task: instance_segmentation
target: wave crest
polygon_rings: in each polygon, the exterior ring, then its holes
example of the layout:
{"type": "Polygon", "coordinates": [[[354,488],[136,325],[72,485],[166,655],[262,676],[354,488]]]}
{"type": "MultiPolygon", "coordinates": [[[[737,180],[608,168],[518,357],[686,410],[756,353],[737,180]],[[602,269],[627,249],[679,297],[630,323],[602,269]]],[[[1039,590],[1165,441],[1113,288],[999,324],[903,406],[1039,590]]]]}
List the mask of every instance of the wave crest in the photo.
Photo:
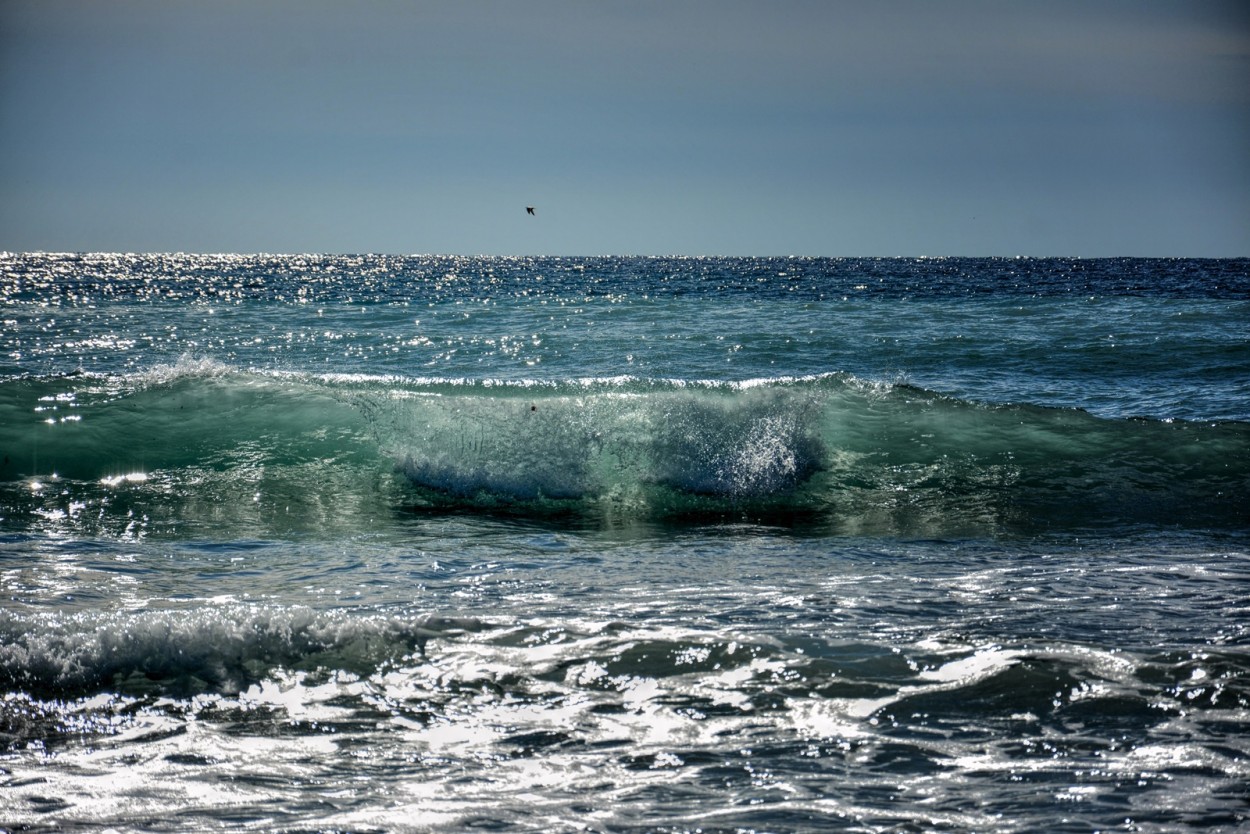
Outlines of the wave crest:
{"type": "Polygon", "coordinates": [[[568,512],[649,518],[716,513],[814,515],[845,530],[944,536],[1000,530],[1065,529],[1103,523],[1250,526],[1250,424],[1100,418],[1078,410],[967,401],[902,384],[864,381],[842,374],[732,382],[624,378],[530,382],[424,379],[239,371],[212,361],[189,360],[122,381],[91,378],[24,379],[0,384],[0,499],[12,519],[109,517],[113,509],[175,524],[191,518],[252,520],[258,536],[274,524],[354,524],[345,507],[373,515],[384,504],[469,511],[568,512]]]}
{"type": "Polygon", "coordinates": [[[819,426],[823,396],[819,389],[772,386],[693,388],[671,384],[642,393],[637,383],[591,391],[564,389],[549,393],[513,388],[499,396],[451,394],[373,400],[365,409],[381,443],[415,485],[433,492],[462,498],[487,494],[504,500],[583,499],[658,486],[687,493],[733,499],[752,499],[776,496],[795,489],[821,468],[825,454],[819,426]]]}

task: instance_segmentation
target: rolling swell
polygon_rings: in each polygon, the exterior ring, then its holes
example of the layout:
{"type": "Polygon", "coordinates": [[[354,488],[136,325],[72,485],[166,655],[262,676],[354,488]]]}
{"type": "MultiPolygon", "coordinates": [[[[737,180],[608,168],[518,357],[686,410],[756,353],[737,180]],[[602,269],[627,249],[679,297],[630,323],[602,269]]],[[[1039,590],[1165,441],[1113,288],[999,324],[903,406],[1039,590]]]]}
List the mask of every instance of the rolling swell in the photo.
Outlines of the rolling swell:
{"type": "Polygon", "coordinates": [[[628,378],[515,382],[240,371],[211,361],[187,361],[136,376],[23,378],[0,385],[0,449],[5,461],[0,477],[10,518],[93,500],[172,519],[197,504],[211,504],[215,523],[242,517],[262,527],[278,523],[277,501],[305,524],[386,505],[431,510],[608,518],[756,517],[779,522],[809,520],[844,531],[928,535],[1049,530],[1114,525],[1245,527],[1250,518],[1250,428],[1249,424],[1099,418],[1079,410],[970,402],[902,384],[872,383],[843,374],[728,382],[628,378]]]}
{"type": "Polygon", "coordinates": [[[9,462],[2,474],[6,477],[45,476],[54,473],[63,478],[90,479],[192,466],[230,468],[249,456],[268,464],[316,458],[338,459],[361,451],[358,419],[325,389],[291,382],[277,376],[237,370],[212,360],[183,360],[176,364],[158,366],[144,373],[120,376],[77,375],[10,380],[0,385],[0,403],[5,419],[0,434],[0,449],[9,462]]]}

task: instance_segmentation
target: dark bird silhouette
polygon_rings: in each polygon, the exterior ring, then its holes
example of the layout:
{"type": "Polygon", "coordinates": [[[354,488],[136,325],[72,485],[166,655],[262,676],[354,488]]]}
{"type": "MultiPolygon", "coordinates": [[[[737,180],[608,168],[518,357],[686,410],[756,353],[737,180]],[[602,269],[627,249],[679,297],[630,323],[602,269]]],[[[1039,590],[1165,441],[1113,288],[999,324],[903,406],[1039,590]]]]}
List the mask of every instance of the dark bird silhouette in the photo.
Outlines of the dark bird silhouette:
{"type": "Polygon", "coordinates": [[[529,215],[535,215],[535,208],[532,206],[528,206],[527,205],[526,210],[529,215]]]}

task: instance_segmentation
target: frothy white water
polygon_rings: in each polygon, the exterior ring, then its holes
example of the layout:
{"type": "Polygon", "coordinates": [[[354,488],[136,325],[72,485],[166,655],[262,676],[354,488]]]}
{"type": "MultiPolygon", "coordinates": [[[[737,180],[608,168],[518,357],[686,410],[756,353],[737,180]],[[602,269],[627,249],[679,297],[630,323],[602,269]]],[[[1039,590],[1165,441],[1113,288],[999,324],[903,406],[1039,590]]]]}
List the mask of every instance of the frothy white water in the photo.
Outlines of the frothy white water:
{"type": "Polygon", "coordinates": [[[1160,814],[1179,785],[1204,784],[1200,804],[1217,810],[1250,774],[1246,745],[1226,738],[1218,748],[1175,739],[1250,716],[1246,703],[1193,713],[1192,689],[1168,692],[1148,683],[1161,669],[1141,655],[1091,653],[1077,645],[1029,649],[934,642],[896,645],[831,644],[817,657],[790,641],[678,625],[632,626],[612,619],[576,622],[530,619],[440,638],[436,648],[369,673],[277,671],[236,693],[206,692],[189,698],[98,696],[54,707],[9,695],[6,716],[40,714],[83,743],[45,747],[41,740],[7,755],[11,825],[71,824],[164,829],[229,821],[259,829],[380,827],[450,831],[478,825],[561,830],[740,825],[749,820],[818,828],[837,823],[867,830],[889,817],[908,825],[1003,831],[1033,831],[1041,820],[1031,813],[1004,814],[1002,809],[1038,790],[1052,794],[1051,808],[1076,803],[1101,820],[1127,796],[1136,813],[1160,814]],[[1072,734],[1073,723],[1128,710],[1142,717],[1158,712],[1145,733],[1091,744],[1072,734]],[[977,811],[960,810],[970,792],[985,797],[977,811]],[[982,731],[969,733],[959,717],[968,708],[982,731]],[[1046,678],[1062,681],[1054,691],[1035,691],[1046,678]]]}

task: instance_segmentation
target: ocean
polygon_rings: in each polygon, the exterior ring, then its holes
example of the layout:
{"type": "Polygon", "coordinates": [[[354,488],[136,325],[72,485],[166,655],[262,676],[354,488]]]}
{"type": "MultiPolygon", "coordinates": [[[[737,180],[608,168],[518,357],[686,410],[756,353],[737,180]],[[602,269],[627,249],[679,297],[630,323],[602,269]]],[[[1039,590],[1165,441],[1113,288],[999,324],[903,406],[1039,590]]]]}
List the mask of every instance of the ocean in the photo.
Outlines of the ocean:
{"type": "Polygon", "coordinates": [[[1250,830],[1250,260],[966,258],[917,259],[1,254],[0,267],[0,831],[1039,832],[1250,830]]]}

